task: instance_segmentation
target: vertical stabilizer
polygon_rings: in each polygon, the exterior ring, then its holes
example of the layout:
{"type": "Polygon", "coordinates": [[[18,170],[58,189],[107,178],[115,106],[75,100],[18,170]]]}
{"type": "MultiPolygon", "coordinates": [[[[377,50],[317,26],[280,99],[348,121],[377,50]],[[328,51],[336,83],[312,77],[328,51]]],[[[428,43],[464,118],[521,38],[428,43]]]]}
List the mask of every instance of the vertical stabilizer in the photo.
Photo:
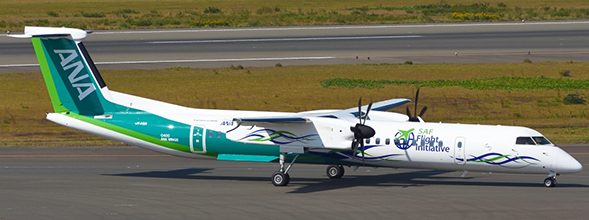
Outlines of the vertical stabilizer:
{"type": "Polygon", "coordinates": [[[87,52],[81,40],[86,37],[86,32],[78,29],[62,28],[30,27],[25,27],[25,34],[16,37],[30,37],[32,41],[47,87],[55,112],[73,112],[83,115],[103,115],[106,113],[115,111],[115,105],[104,97],[110,97],[107,87],[87,52]]]}

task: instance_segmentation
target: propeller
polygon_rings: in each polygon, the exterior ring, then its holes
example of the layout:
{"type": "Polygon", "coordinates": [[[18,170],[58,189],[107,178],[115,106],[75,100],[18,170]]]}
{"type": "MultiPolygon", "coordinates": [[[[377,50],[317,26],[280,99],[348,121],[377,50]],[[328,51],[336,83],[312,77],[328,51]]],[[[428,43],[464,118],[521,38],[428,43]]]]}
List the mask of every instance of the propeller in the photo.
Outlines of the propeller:
{"type": "MultiPolygon", "coordinates": [[[[406,111],[407,115],[409,118],[409,120],[407,121],[414,122],[420,122],[419,118],[417,117],[422,117],[428,108],[425,106],[421,109],[420,113],[414,117],[412,115],[410,111],[408,106],[407,105],[406,111]]],[[[417,107],[419,94],[420,88],[418,88],[418,89],[415,96],[415,105],[414,112],[417,113],[417,107]]]]}
{"type": "Polygon", "coordinates": [[[364,163],[365,153],[364,155],[365,148],[364,143],[364,139],[372,137],[375,135],[375,130],[369,126],[365,125],[366,121],[368,117],[368,114],[372,106],[372,101],[368,106],[366,113],[363,117],[362,115],[361,106],[362,100],[360,97],[358,104],[358,108],[359,122],[354,127],[350,127],[350,129],[354,134],[354,139],[352,143],[351,147],[353,151],[353,155],[352,159],[354,161],[357,150],[360,145],[362,157],[363,164],[364,163]],[[364,121],[362,120],[364,117],[364,121]]]}

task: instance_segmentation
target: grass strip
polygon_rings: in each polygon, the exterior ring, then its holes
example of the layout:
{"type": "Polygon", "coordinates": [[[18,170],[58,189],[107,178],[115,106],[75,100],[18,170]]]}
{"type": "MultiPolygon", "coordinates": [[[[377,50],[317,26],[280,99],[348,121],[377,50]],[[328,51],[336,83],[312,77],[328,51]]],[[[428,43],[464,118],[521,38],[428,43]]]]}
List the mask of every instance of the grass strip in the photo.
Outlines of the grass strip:
{"type": "MultiPolygon", "coordinates": [[[[419,106],[427,105],[429,109],[423,118],[428,122],[517,125],[529,127],[539,130],[555,143],[589,143],[589,112],[586,104],[567,104],[565,100],[568,96],[587,100],[589,93],[587,86],[589,63],[551,62],[537,62],[533,63],[479,64],[349,65],[334,65],[230,68],[198,69],[183,67],[154,70],[115,70],[101,71],[108,87],[112,90],[195,108],[296,112],[321,109],[343,109],[355,106],[360,95],[365,101],[379,101],[394,98],[413,98],[417,88],[421,86],[419,106]],[[415,82],[415,84],[383,84],[379,86],[333,86],[325,87],[321,84],[333,79],[354,79],[360,76],[362,81],[394,81],[415,82]],[[440,82],[477,82],[480,89],[471,89],[460,86],[441,85],[428,87],[423,85],[440,82]],[[510,87],[482,88],[486,86],[508,84],[514,79],[518,82],[510,87]],[[557,85],[546,88],[542,83],[557,85]],[[578,87],[567,87],[568,82],[578,87]],[[568,70],[566,76],[562,75],[563,70],[568,70]],[[530,79],[540,80],[535,84],[530,79]]],[[[122,144],[59,126],[45,119],[45,113],[54,111],[41,73],[19,73],[15,74],[0,74],[0,146],[75,146],[118,145],[122,144]]],[[[405,105],[392,110],[401,113],[405,111],[405,105]]]]}
{"type": "Polygon", "coordinates": [[[445,80],[441,79],[435,80],[367,80],[359,79],[337,78],[320,81],[321,86],[328,88],[333,87],[355,88],[358,87],[371,89],[374,88],[382,88],[386,85],[410,85],[418,87],[446,87],[457,86],[472,90],[503,90],[510,91],[514,90],[525,91],[536,89],[545,90],[561,90],[565,91],[580,90],[589,90],[589,80],[575,80],[559,78],[548,78],[543,76],[537,77],[512,77],[505,76],[494,78],[478,78],[462,80],[455,79],[445,80]]]}

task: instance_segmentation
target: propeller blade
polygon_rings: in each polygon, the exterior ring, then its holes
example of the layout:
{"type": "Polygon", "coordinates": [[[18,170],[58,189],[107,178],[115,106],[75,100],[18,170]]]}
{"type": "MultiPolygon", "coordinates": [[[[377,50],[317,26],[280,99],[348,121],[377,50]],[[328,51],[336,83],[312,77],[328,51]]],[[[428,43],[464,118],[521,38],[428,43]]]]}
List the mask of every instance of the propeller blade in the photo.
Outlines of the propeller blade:
{"type": "Polygon", "coordinates": [[[411,113],[408,106],[407,105],[406,112],[408,117],[411,118],[412,118],[411,113]]]}
{"type": "Polygon", "coordinates": [[[352,143],[352,149],[353,151],[352,156],[352,160],[354,160],[357,152],[358,146],[359,143],[357,139],[353,139],[355,140],[352,143]]]}
{"type": "Polygon", "coordinates": [[[419,94],[420,88],[418,88],[416,92],[415,99],[415,106],[414,113],[418,114],[417,113],[417,109],[419,94]]]}
{"type": "Polygon", "coordinates": [[[353,152],[352,159],[353,161],[357,155],[359,144],[360,146],[360,152],[361,150],[363,164],[364,164],[365,156],[364,150],[365,151],[364,139],[373,137],[375,135],[375,131],[372,127],[364,125],[366,122],[369,112],[372,107],[372,102],[367,106],[367,110],[364,116],[364,121],[362,121],[362,113],[361,109],[362,105],[361,96],[358,103],[358,113],[360,123],[358,123],[354,126],[349,128],[354,134],[354,138],[351,147],[353,152]]]}
{"type": "Polygon", "coordinates": [[[362,117],[361,112],[362,114],[361,109],[361,105],[362,101],[361,103],[362,98],[360,96],[358,104],[358,112],[359,122],[362,123],[362,117]]]}
{"type": "Polygon", "coordinates": [[[373,103],[371,101],[370,104],[368,106],[367,111],[364,117],[364,123],[362,124],[365,124],[368,117],[368,114],[370,110],[373,103]]]}
{"type": "Polygon", "coordinates": [[[408,106],[406,108],[406,112],[409,119],[408,121],[411,122],[420,122],[419,118],[417,117],[422,117],[425,112],[426,112],[427,108],[427,106],[424,106],[419,114],[417,114],[418,101],[419,97],[420,88],[418,88],[415,95],[415,103],[414,110],[415,116],[412,116],[408,106]]]}
{"type": "Polygon", "coordinates": [[[428,109],[427,106],[424,106],[421,111],[419,115],[419,117],[422,117],[423,115],[426,111],[428,109]]]}
{"type": "Polygon", "coordinates": [[[360,145],[361,143],[361,148],[362,160],[363,166],[365,163],[365,154],[364,152],[365,148],[363,139],[362,138],[360,145]]]}

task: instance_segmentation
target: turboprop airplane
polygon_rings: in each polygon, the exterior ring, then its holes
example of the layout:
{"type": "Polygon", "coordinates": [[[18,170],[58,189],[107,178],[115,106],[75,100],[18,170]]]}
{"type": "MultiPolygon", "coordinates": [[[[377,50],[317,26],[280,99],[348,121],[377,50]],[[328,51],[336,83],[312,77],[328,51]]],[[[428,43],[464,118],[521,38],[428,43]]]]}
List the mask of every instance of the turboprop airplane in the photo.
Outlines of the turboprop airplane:
{"type": "Polygon", "coordinates": [[[362,106],[360,98],[357,108],[338,110],[320,110],[294,113],[197,109],[179,106],[109,90],[89,55],[82,41],[89,33],[83,30],[69,28],[25,27],[24,35],[8,35],[17,38],[31,38],[54,110],[46,116],[48,120],[73,129],[163,153],[183,157],[211,156],[219,160],[269,162],[279,162],[280,168],[272,175],[271,182],[276,186],[286,186],[290,180],[288,172],[295,162],[329,165],[326,171],[328,178],[341,178],[344,174],[344,166],[355,167],[359,166],[432,169],[440,170],[548,174],[543,184],[548,187],[555,187],[557,174],[580,172],[583,166],[570,155],[550,142],[540,133],[532,129],[523,127],[433,123],[426,123],[421,118],[426,108],[418,115],[412,116],[407,106],[407,115],[384,111],[409,102],[409,99],[393,99],[362,106]],[[285,168],[286,161],[291,163],[285,168]]]}

